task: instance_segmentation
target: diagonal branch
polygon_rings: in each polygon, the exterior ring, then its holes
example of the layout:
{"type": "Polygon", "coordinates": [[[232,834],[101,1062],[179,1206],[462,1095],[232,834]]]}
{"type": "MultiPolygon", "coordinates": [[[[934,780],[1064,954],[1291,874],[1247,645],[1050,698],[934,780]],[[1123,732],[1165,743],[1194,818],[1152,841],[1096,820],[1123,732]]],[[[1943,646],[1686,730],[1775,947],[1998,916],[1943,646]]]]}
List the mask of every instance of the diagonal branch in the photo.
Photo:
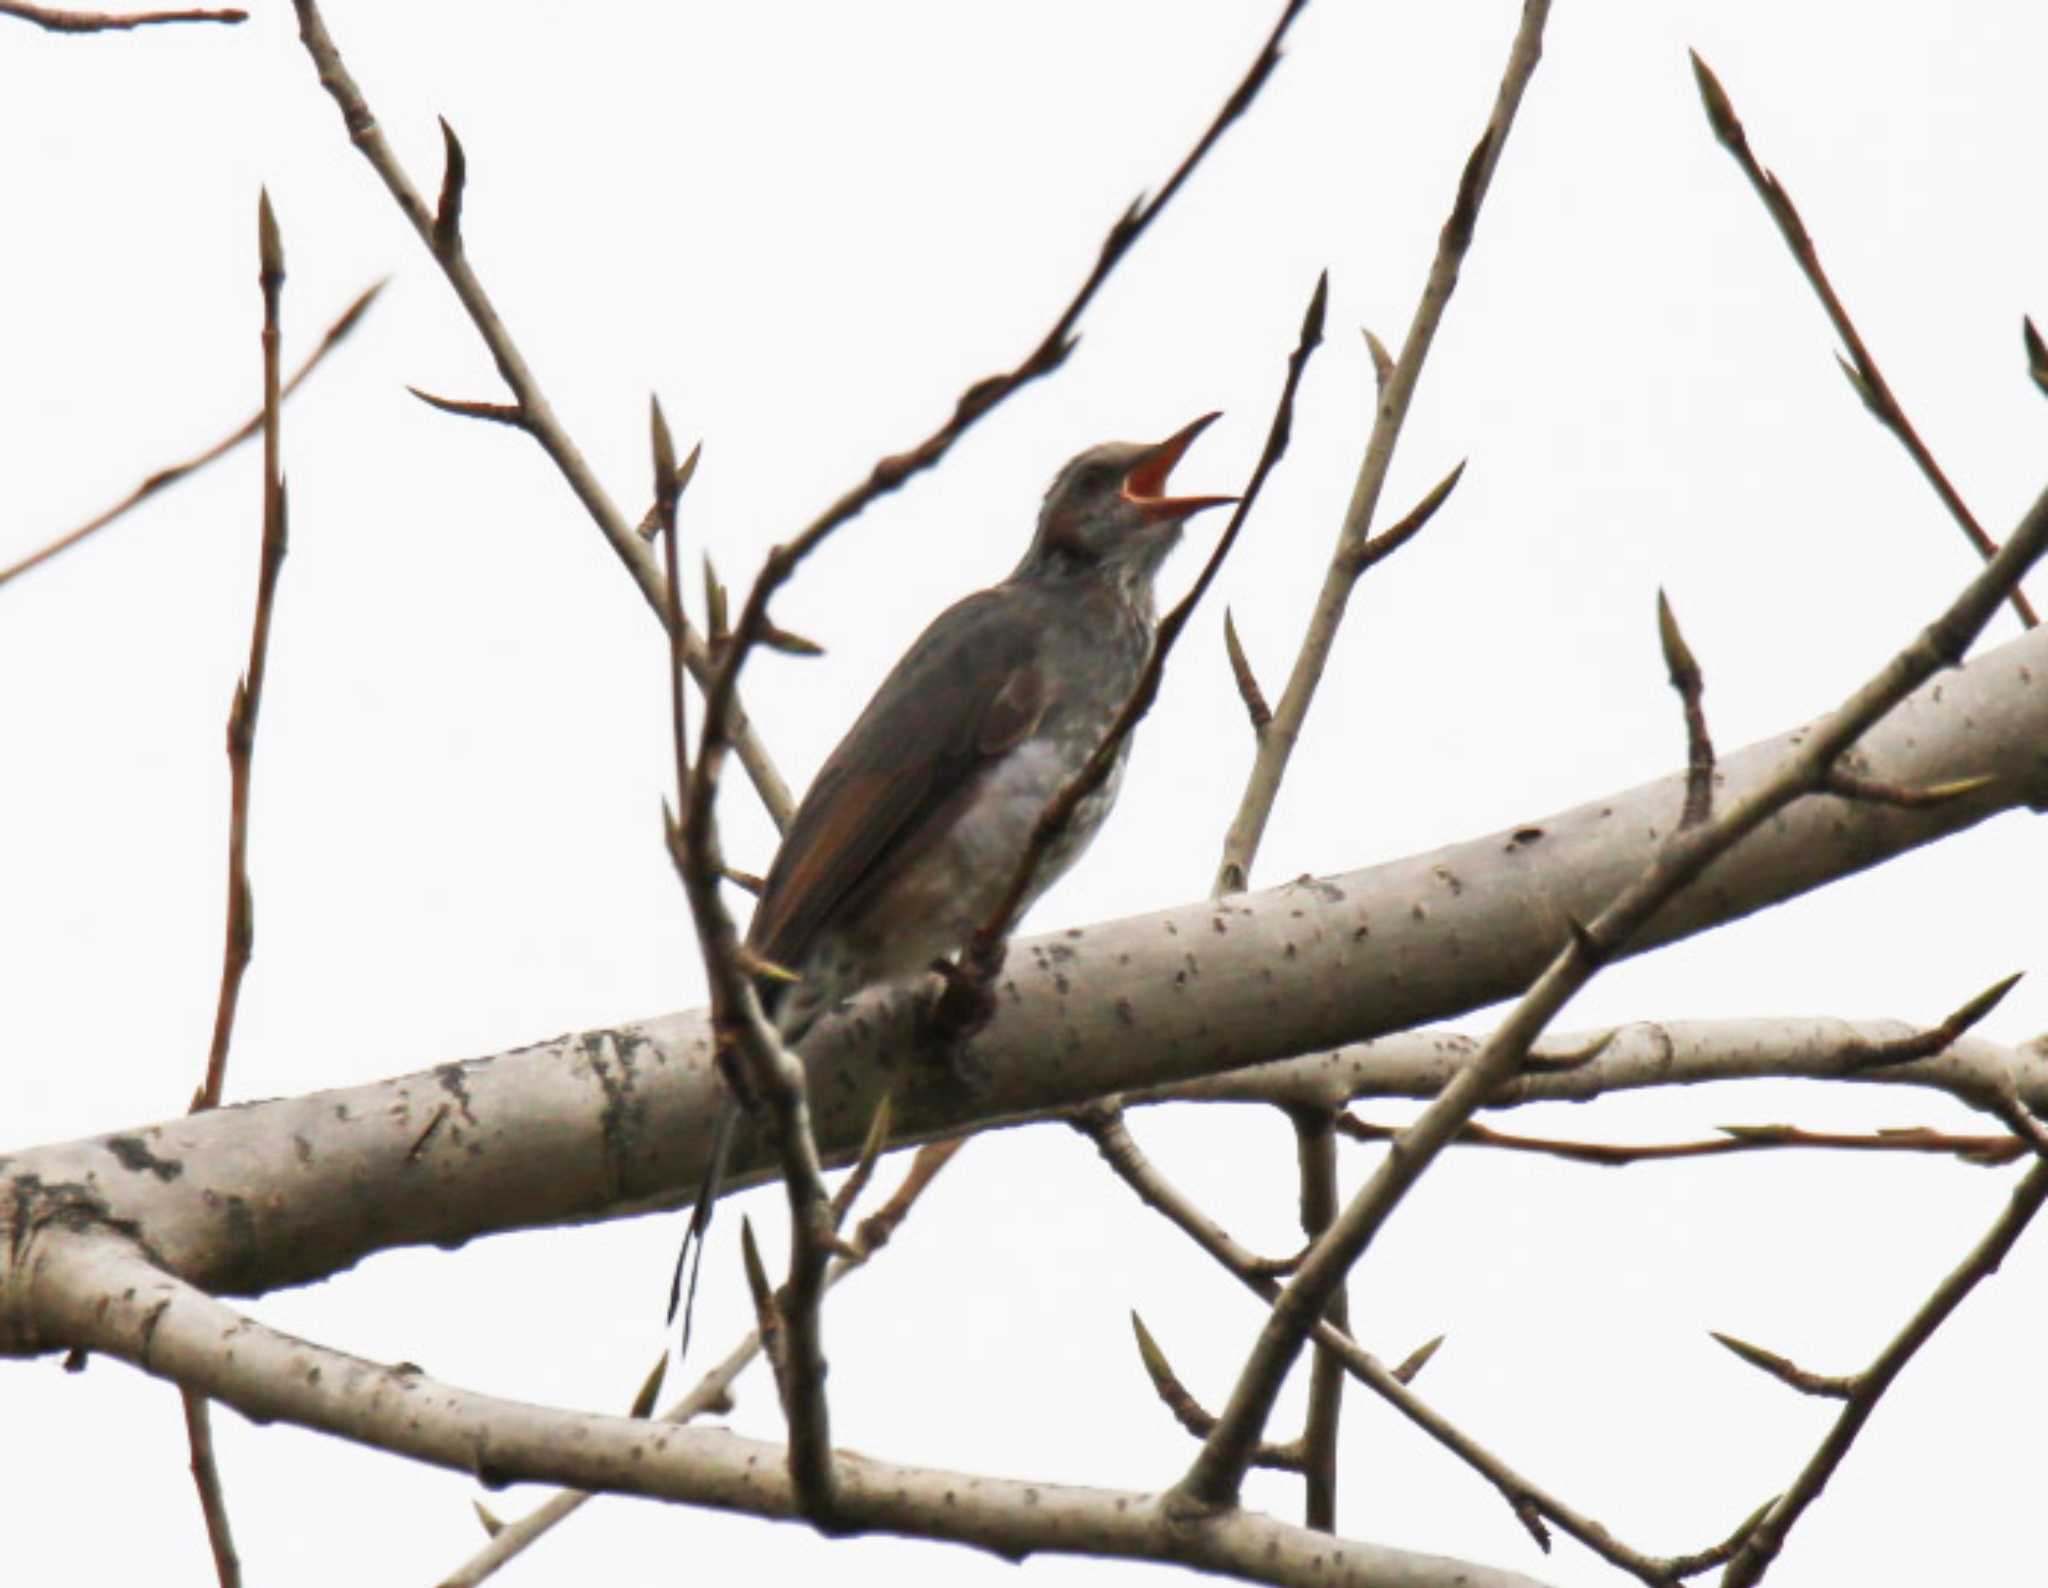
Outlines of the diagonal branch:
{"type": "Polygon", "coordinates": [[[1174,1493],[1180,1504],[1199,1512],[1235,1503],[1249,1452],[1256,1446],[1282,1383],[1330,1296],[1420,1175],[1491,1094],[1519,1072],[1534,1040],[1560,1009],[1675,896],[1688,887],[1717,858],[1802,795],[1824,791],[1829,770],[1872,727],[1938,670],[1958,665],[1993,613],[2048,546],[2048,491],[2043,491],[2001,552],[1922,633],[1787,753],[1761,786],[1729,805],[1717,818],[1674,834],[1645,872],[1586,927],[1572,922],[1568,942],[1475,1057],[1391,1146],[1380,1167],[1289,1284],[1249,1354],[1239,1382],[1212,1435],[1174,1493]]]}
{"type": "MultiPolygon", "coordinates": [[[[1794,203],[1778,178],[1758,163],[1723,85],[1696,52],[1689,52],[1696,81],[1713,134],[1737,162],[1764,205],[1846,349],[1849,357],[1837,361],[1867,409],[1902,445],[1981,557],[1988,563],[1999,550],[1939,466],[1895,396],[1820,263],[1814,244],[1794,203]]],[[[2016,587],[2007,596],[2024,627],[2034,627],[2038,619],[2025,594],[2016,587]]]]}
{"type": "MultiPolygon", "coordinates": [[[[1540,57],[1549,0],[1527,0],[1487,127],[1468,160],[1400,356],[1384,380],[1361,467],[1303,643],[1271,721],[1264,726],[1240,805],[1227,834],[1212,891],[1218,897],[1244,889],[1284,774],[1363,566],[1370,526],[1421,371],[1457,282],[1481,208],[1526,87],[1540,57]]],[[[1410,515],[1418,527],[1427,514],[1410,515]]]]}
{"type": "MultiPolygon", "coordinates": [[[[929,1144],[918,1152],[900,1185],[887,1202],[859,1223],[846,1255],[835,1260],[824,1283],[831,1288],[857,1271],[892,1238],[927,1186],[966,1142],[965,1137],[929,1144]]],[[[486,1545],[455,1571],[440,1580],[436,1588],[474,1588],[594,1497],[589,1491],[571,1490],[556,1494],[526,1516],[498,1528],[486,1545]]],[[[762,1334],[752,1331],[682,1399],[661,1414],[660,1422],[681,1425],[726,1405],[736,1378],[762,1353],[762,1334]]],[[[841,1206],[851,1201],[843,1186],[834,1203],[841,1206]]]]}
{"type": "MultiPolygon", "coordinates": [[[[89,521],[0,570],[1,586],[65,551],[104,528],[167,487],[204,468],[258,434],[265,420],[261,407],[245,423],[205,451],[154,472],[125,497],[89,521]]],[[[380,280],[359,294],[328,329],[281,390],[281,398],[288,399],[338,344],[348,337],[387,283],[380,280]]]]}
{"type": "MultiPolygon", "coordinates": [[[[293,0],[302,40],[322,85],[339,108],[347,131],[442,270],[515,398],[522,428],[540,444],[616,554],[658,618],[666,611],[662,576],[651,548],[637,537],[558,418],[468,260],[459,229],[460,145],[443,121],[452,184],[442,192],[440,212],[431,211],[391,149],[329,33],[315,0],[293,0]]],[[[729,735],[761,799],[778,828],[786,827],[794,808],[793,798],[737,702],[728,707],[729,735]]],[[[684,638],[686,661],[702,688],[713,673],[711,659],[701,637],[688,630],[684,638]]]]}
{"type": "Polygon", "coordinates": [[[1791,1487],[1766,1512],[1730,1562],[1722,1580],[1723,1588],[1751,1588],[1768,1570],[1789,1531],[1825,1487],[1876,1406],[1901,1371],[1984,1277],[1994,1273],[2048,1197],[2048,1159],[2037,1162],[2015,1189],[2005,1210],[1963,1261],[1934,1291],[1875,1361],[1852,1381],[1853,1386],[1837,1419],[1791,1487]]]}
{"type": "Polygon", "coordinates": [[[1270,474],[1286,453],[1291,437],[1295,398],[1309,361],[1322,340],[1329,282],[1325,273],[1319,277],[1300,327],[1262,452],[1224,530],[1190,590],[1158,623],[1149,655],[1132,692],[1082,768],[1066,782],[1038,816],[1003,897],[978,930],[966,957],[986,964],[1015,924],[1043,857],[1067,830],[1082,802],[1103,785],[1117,761],[1122,746],[1156,700],[1168,655],[1232,549],[1270,474]]]}

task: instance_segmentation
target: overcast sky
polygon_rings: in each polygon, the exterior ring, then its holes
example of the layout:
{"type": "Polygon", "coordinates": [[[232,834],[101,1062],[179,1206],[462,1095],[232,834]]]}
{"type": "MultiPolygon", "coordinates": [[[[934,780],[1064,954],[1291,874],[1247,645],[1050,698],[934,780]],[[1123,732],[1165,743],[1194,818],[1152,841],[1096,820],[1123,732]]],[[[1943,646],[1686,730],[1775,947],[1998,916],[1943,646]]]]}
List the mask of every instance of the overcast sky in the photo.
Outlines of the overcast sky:
{"type": "MultiPolygon", "coordinates": [[[[1881,364],[1964,495],[2000,534],[2040,489],[2046,407],[2024,374],[2020,314],[2048,315],[2046,11],[2036,5],[1639,4],[1561,4],[1392,473],[1388,517],[1468,457],[1465,483],[1424,538],[1364,582],[1257,864],[1255,884],[1356,867],[1491,831],[1666,773],[1684,754],[1653,624],[1661,584],[1707,670],[1714,736],[1732,749],[1826,710],[1945,603],[1976,566],[1954,525],[1839,375],[1827,326],[1748,187],[1705,128],[1684,50],[1703,52],[1797,201],[1881,364]]],[[[288,247],[287,360],[377,276],[385,298],[286,413],[292,522],[258,754],[252,848],[259,936],[227,1084],[232,1099],[347,1085],[702,1001],[702,974],[658,831],[668,751],[660,637],[639,596],[539,450],[519,434],[429,412],[403,388],[502,399],[484,349],[319,90],[281,0],[244,25],[68,39],[1,19],[0,563],[67,528],[246,417],[259,394],[255,200],[267,183],[288,247]]],[[[705,458],[683,512],[687,542],[744,582],[767,547],[1037,341],[1130,198],[1162,181],[1251,58],[1272,4],[486,5],[336,5],[329,23],[400,155],[431,192],[445,114],[467,145],[470,254],[566,424],[630,514],[645,503],[647,393],[705,458]]],[[[1188,491],[1232,491],[1250,467],[1315,273],[1331,270],[1331,334],[1303,389],[1295,449],[1169,674],[1111,826],[1028,928],[1110,919],[1204,894],[1252,752],[1219,641],[1226,601],[1269,693],[1281,687],[1361,452],[1373,387],[1359,326],[1398,346],[1460,169],[1490,106],[1518,8],[1318,2],[1269,88],[1090,311],[1077,357],[825,549],[777,608],[828,660],[756,659],[747,698],[791,781],[807,779],[911,635],[949,601],[1008,572],[1058,464],[1100,439],[1151,439],[1222,408],[1177,475],[1188,491]]],[[[1832,1415],[1725,1356],[1705,1331],[1741,1333],[1829,1373],[1860,1367],[1990,1222],[2013,1171],[1793,1154],[1610,1171],[1452,1154],[1422,1184],[1353,1281],[1357,1332],[1389,1359],[1448,1332],[1420,1387],[1508,1457],[1645,1550],[1701,1548],[1791,1479],[1832,1415]]],[[[246,646],[259,520],[251,449],[0,593],[0,1100],[5,1146],[100,1132],[181,1112],[202,1069],[217,985],[227,798],[221,727],[246,646]]],[[[1081,1140],[1052,1128],[972,1144],[883,1261],[831,1303],[835,1430],[849,1446],[903,1461],[1139,1489],[1171,1483],[1190,1452],[1140,1372],[1126,1319],[1138,1307],[1199,1396],[1219,1404],[1260,1321],[1256,1303],[1112,1183],[1081,1140]]],[[[1604,975],[1563,1023],[1777,1013],[1936,1019],[1991,980],[2041,965],[2039,824],[2014,815],[1867,877],[1604,975]]],[[[1908,1371],[1780,1565],[1785,1583],[2013,1580],[2038,1516],[2048,1232],[2038,1230],[1908,1371]]],[[[677,1217],[393,1255],[251,1309],[282,1328],[487,1391],[597,1409],[623,1407],[654,1354],[677,1217]]],[[[0,1525],[19,1581],[211,1580],[174,1393],[111,1361],[67,1377],[52,1357],[0,1375],[0,1525]]],[[[430,1583],[482,1541],[464,1479],[219,1412],[220,1461],[251,1584],[430,1583]]],[[[822,1546],[800,1530],[619,1502],[592,1509],[507,1572],[506,1583],[788,1580],[801,1570],[950,1584],[1011,1582],[1009,1567],[939,1545],[822,1546]]],[[[1620,1580],[1567,1540],[1544,1560],[1491,1490],[1372,1403],[1352,1397],[1344,1453],[1345,1532],[1509,1565],[1561,1586],[1620,1580]]],[[[1245,1242],[1275,1253],[1296,1244],[1292,1142],[1270,1116],[1141,1118],[1139,1136],[1245,1242]]],[[[1785,1085],[1624,1099],[1516,1124],[1614,1139],[1674,1139],[1726,1122],[1971,1125],[1934,1098],[1785,1085]]],[[[746,1325],[731,1217],[714,1240],[698,1327],[709,1358],[746,1325]]],[[[724,807],[734,863],[765,870],[773,831],[736,777],[724,807]]],[[[2011,1042],[2048,1028],[2048,977],[2035,975],[1985,1028],[2011,1042]]],[[[773,1390],[750,1377],[735,1425],[775,1437],[773,1390]]],[[[1062,1560],[1029,1568],[1048,1584],[1148,1573],[1062,1560]]],[[[1298,1487],[1262,1476],[1251,1501],[1298,1516],[1298,1487]]]]}

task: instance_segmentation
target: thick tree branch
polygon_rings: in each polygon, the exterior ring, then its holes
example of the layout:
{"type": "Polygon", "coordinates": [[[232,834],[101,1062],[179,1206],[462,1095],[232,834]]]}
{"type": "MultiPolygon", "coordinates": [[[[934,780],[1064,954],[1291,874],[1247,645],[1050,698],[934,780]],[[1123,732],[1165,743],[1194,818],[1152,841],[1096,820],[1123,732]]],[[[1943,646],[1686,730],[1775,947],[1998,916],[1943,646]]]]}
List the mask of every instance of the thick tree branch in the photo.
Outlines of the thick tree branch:
{"type": "MultiPolygon", "coordinates": [[[[1464,843],[1376,867],[1014,944],[999,1014],[970,1044],[971,1088],[907,1058],[926,1003],[921,984],[879,991],[817,1026],[807,1042],[822,1149],[832,1162],[851,1159],[884,1092],[895,1095],[896,1140],[918,1140],[1127,1091],[1338,1106],[1359,1095],[1433,1096],[1474,1049],[1469,1039],[1440,1033],[1384,1035],[1495,1003],[1535,977],[1568,912],[1591,919],[1663,846],[1684,782],[1675,776],[1464,843]]],[[[357,1088],[255,1104],[0,1158],[0,1178],[40,1200],[71,1187],[105,1216],[143,1222],[164,1265],[210,1291],[253,1292],[316,1280],[391,1246],[459,1242],[487,1232],[604,1218],[682,1203],[700,1182],[722,1091],[702,1010],[611,1028],[357,1088]]],[[[1740,918],[2009,809],[2048,802],[2048,634],[2033,631],[1925,688],[1862,742],[1861,764],[1896,781],[1934,784],[1988,771],[1996,781],[1973,795],[1923,810],[1804,800],[1717,864],[1710,880],[1667,906],[1635,945],[1640,950],[1740,918]]],[[[1589,1065],[1517,1079],[1490,1104],[1595,1096],[1609,1088],[1762,1075],[1838,1076],[1846,1021],[1752,1023],[1717,1047],[1714,1026],[1658,1025],[1624,1032],[1589,1065]]],[[[1940,1057],[1858,1079],[1938,1087],[1988,1110],[2008,1069],[2034,1112],[2048,1112],[2048,1062],[1969,1037],[1940,1057]]],[[[1747,798],[1803,730],[1719,758],[1723,807],[1747,798]]],[[[758,1183],[767,1160],[750,1147],[727,1183],[758,1183]]],[[[0,1194],[0,1227],[26,1217],[0,1194]]]]}
{"type": "MultiPolygon", "coordinates": [[[[553,1410],[471,1393],[438,1383],[408,1365],[388,1366],[335,1352],[267,1328],[153,1268],[128,1240],[105,1231],[53,1225],[42,1230],[28,1254],[39,1310],[86,1348],[189,1386],[260,1421],[284,1421],[476,1476],[491,1485],[531,1480],[671,1500],[768,1518],[793,1518],[796,1500],[776,1447],[718,1431],[553,1410]]],[[[841,1453],[839,1505],[857,1527],[978,1547],[1012,1560],[1046,1552],[1167,1561],[1245,1580],[1310,1588],[1339,1578],[1369,1588],[1535,1588],[1522,1574],[1317,1534],[1247,1513],[1193,1526],[1170,1518],[1157,1497],[906,1467],[841,1453]]]]}

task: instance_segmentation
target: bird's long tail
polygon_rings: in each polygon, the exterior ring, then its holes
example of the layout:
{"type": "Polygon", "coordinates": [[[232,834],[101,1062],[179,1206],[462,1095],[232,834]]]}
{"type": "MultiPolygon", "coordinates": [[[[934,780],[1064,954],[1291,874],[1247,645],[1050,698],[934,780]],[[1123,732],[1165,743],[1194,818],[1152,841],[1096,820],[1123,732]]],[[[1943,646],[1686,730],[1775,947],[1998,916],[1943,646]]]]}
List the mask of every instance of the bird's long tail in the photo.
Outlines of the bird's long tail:
{"type": "Polygon", "coordinates": [[[719,1196],[728,1162],[740,1105],[729,1091],[723,1093],[709,1157],[692,1216],[679,1250],[668,1299],[667,1323],[673,1326],[680,1303],[682,1311],[681,1339],[677,1355],[678,1366],[686,1358],[691,1336],[694,1305],[707,1231],[719,1196]],[[688,1271],[687,1290],[684,1283],[686,1267],[688,1271]]]}

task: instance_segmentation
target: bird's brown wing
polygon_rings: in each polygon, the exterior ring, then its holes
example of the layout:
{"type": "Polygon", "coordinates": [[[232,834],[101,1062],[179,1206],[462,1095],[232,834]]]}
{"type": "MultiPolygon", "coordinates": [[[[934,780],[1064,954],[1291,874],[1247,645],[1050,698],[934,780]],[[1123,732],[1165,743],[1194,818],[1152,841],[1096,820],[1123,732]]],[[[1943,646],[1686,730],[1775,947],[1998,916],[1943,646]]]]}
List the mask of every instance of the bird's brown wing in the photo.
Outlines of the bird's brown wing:
{"type": "Polygon", "coordinates": [[[857,910],[873,889],[917,858],[956,820],[979,776],[1032,732],[1053,696],[1053,685],[1041,662],[1044,614],[1026,592],[1000,586],[968,597],[937,618],[899,662],[817,776],[784,837],[747,934],[750,945],[777,965],[800,966],[822,927],[857,910]]]}

